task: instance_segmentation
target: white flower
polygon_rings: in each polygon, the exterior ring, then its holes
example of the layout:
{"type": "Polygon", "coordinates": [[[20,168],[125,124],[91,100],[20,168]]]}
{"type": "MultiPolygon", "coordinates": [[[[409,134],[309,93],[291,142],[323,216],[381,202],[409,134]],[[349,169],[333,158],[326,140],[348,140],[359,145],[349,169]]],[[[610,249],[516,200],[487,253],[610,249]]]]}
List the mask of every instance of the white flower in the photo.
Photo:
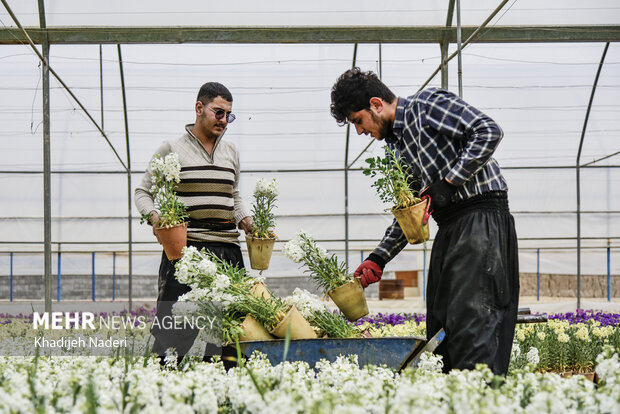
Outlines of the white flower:
{"type": "Polygon", "coordinates": [[[213,276],[216,274],[217,270],[217,265],[213,262],[207,259],[202,259],[198,265],[199,271],[204,274],[209,276],[213,276]]]}
{"type": "Polygon", "coordinates": [[[268,184],[262,177],[257,181],[254,192],[254,196],[258,197],[263,196],[272,197],[276,197],[279,193],[279,188],[277,180],[274,177],[268,184]]]}
{"type": "Polygon", "coordinates": [[[534,347],[531,347],[529,351],[527,352],[526,357],[528,363],[535,365],[535,366],[539,364],[540,361],[538,349],[534,347]]]}
{"type": "Polygon", "coordinates": [[[433,354],[429,352],[424,352],[421,356],[417,368],[422,371],[433,372],[439,373],[442,372],[443,364],[442,356],[433,354]]]}
{"type": "Polygon", "coordinates": [[[283,251],[285,255],[295,263],[300,263],[303,259],[304,255],[304,251],[297,240],[293,239],[286,243],[283,247],[283,251]]]}
{"type": "Polygon", "coordinates": [[[324,259],[328,259],[329,257],[327,250],[322,246],[318,245],[316,246],[318,251],[317,254],[319,258],[324,259]]]}
{"type": "Polygon", "coordinates": [[[227,288],[230,286],[230,281],[229,277],[223,274],[218,274],[215,279],[214,282],[214,289],[218,291],[222,292],[227,288]]]}
{"type": "Polygon", "coordinates": [[[191,301],[184,300],[180,300],[174,304],[172,309],[173,315],[180,316],[189,316],[194,315],[201,309],[195,302],[191,301]]]}
{"type": "Polygon", "coordinates": [[[513,343],[513,345],[511,351],[511,360],[513,360],[519,357],[521,353],[521,351],[520,347],[518,343],[513,343]]]}
{"type": "Polygon", "coordinates": [[[305,318],[309,318],[314,312],[322,312],[327,310],[327,308],[317,295],[315,295],[306,290],[298,288],[295,289],[292,295],[284,298],[284,302],[294,305],[305,318]]]}
{"type": "Polygon", "coordinates": [[[173,348],[167,348],[165,352],[165,357],[164,359],[165,367],[169,369],[174,369],[177,367],[178,361],[178,355],[175,349],[173,348]]]}
{"type": "Polygon", "coordinates": [[[166,181],[180,182],[180,171],[181,169],[178,154],[176,153],[169,153],[164,160],[163,173],[165,177],[166,181]]]}

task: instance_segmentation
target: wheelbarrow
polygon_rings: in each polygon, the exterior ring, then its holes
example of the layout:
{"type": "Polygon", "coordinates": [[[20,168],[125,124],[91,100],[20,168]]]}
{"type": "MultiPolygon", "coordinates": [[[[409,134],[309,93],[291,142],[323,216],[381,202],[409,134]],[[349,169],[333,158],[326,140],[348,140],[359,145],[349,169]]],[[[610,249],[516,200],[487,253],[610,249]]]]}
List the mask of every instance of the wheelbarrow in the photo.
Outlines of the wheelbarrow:
{"type": "MultiPolygon", "coordinates": [[[[401,371],[408,367],[417,367],[421,357],[425,352],[433,352],[445,338],[445,333],[442,329],[429,339],[417,336],[403,337],[354,338],[333,338],[289,340],[286,347],[287,340],[278,339],[259,341],[244,341],[239,343],[242,354],[247,358],[255,351],[261,351],[273,365],[285,361],[303,361],[313,367],[316,363],[323,359],[333,362],[338,356],[357,355],[359,365],[363,366],[368,364],[383,365],[401,371]]],[[[517,323],[524,323],[547,322],[547,314],[532,315],[529,309],[519,309],[517,323]]]]}

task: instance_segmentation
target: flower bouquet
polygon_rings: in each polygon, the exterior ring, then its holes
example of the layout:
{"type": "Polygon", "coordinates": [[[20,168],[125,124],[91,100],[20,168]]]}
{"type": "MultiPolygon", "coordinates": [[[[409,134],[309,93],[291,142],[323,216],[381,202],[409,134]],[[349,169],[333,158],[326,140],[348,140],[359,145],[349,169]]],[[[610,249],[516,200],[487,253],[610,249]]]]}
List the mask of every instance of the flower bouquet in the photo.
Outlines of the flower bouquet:
{"type": "Polygon", "coordinates": [[[262,178],[257,181],[254,193],[255,202],[252,208],[253,229],[250,234],[246,235],[246,240],[251,268],[257,270],[264,270],[268,268],[274,245],[276,238],[274,231],[275,224],[274,219],[274,215],[272,211],[275,206],[275,201],[278,194],[278,183],[274,178],[268,183],[262,178]]]}
{"type": "Polygon", "coordinates": [[[259,340],[272,338],[262,325],[255,321],[244,312],[239,311],[238,303],[243,302],[248,296],[252,296],[251,289],[260,281],[250,276],[244,269],[230,264],[204,249],[198,251],[194,246],[184,248],[182,257],[175,265],[175,276],[178,281],[189,286],[191,291],[181,296],[174,306],[174,312],[198,316],[213,316],[213,307],[216,303],[221,309],[221,341],[226,344],[233,343],[237,340],[259,340]]]}
{"type": "Polygon", "coordinates": [[[424,223],[424,218],[427,208],[428,200],[422,200],[417,197],[417,191],[412,190],[411,185],[414,181],[410,167],[403,165],[400,158],[386,146],[386,154],[385,158],[378,157],[365,159],[369,167],[363,170],[364,175],[372,177],[378,177],[372,185],[376,189],[381,201],[394,205],[391,210],[399,224],[409,243],[414,244],[425,242],[429,239],[429,232],[428,223],[424,223]]]}
{"type": "Polygon", "coordinates": [[[348,338],[361,336],[361,330],[354,325],[346,321],[340,313],[333,312],[328,309],[318,296],[311,293],[304,289],[296,288],[291,296],[285,297],[284,301],[293,305],[298,309],[302,316],[308,320],[315,330],[319,337],[336,338],[348,338]]]}
{"type": "MultiPolygon", "coordinates": [[[[155,205],[159,218],[157,233],[158,240],[163,247],[169,260],[179,259],[182,255],[181,251],[187,241],[187,225],[186,220],[188,216],[185,205],[179,200],[174,190],[175,184],[180,183],[180,165],[177,153],[170,153],[163,158],[157,153],[151,162],[152,174],[152,191],[155,205]]],[[[143,214],[141,223],[150,221],[150,214],[143,214]]]]}
{"type": "Polygon", "coordinates": [[[339,263],[335,254],[329,255],[323,247],[316,244],[315,240],[309,235],[300,230],[295,239],[287,243],[283,249],[286,256],[297,263],[303,263],[307,268],[305,272],[317,283],[322,291],[329,296],[350,321],[354,321],[369,313],[362,286],[358,278],[354,278],[348,271],[345,263],[339,263]]]}

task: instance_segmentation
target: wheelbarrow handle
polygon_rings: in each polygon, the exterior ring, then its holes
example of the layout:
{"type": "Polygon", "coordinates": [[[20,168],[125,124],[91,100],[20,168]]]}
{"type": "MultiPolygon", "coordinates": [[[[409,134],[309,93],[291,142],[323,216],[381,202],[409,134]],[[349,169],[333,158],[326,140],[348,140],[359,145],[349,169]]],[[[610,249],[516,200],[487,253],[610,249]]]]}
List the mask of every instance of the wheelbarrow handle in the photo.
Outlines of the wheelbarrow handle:
{"type": "Polygon", "coordinates": [[[416,367],[419,363],[421,356],[424,352],[433,352],[439,345],[445,337],[445,332],[442,327],[429,341],[419,341],[414,348],[401,363],[398,370],[399,374],[403,370],[409,366],[416,367]]]}

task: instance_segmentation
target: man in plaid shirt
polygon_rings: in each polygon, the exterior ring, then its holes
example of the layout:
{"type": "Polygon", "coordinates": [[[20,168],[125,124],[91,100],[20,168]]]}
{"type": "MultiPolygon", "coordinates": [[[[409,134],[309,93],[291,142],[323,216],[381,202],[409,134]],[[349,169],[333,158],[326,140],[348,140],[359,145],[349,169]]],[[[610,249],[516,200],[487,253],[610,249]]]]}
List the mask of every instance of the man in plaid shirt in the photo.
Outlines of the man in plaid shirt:
{"type": "MultiPolygon", "coordinates": [[[[439,228],[433,243],[427,290],[427,335],[429,339],[443,327],[447,335],[436,351],[442,355],[446,372],[453,368],[472,369],[478,363],[486,363],[496,374],[505,374],[508,368],[518,308],[519,281],[517,240],[513,218],[508,209],[507,186],[496,160],[491,157],[504,133],[493,120],[449,91],[433,88],[427,89],[407,98],[396,97],[373,73],[354,68],[342,74],[331,90],[331,113],[339,124],[353,123],[358,134],[370,135],[382,141],[410,167],[420,186],[413,190],[430,199],[430,211],[439,228]]],[[[380,280],[384,266],[406,246],[407,240],[395,219],[378,246],[358,268],[355,273],[365,287],[380,280]]]]}

